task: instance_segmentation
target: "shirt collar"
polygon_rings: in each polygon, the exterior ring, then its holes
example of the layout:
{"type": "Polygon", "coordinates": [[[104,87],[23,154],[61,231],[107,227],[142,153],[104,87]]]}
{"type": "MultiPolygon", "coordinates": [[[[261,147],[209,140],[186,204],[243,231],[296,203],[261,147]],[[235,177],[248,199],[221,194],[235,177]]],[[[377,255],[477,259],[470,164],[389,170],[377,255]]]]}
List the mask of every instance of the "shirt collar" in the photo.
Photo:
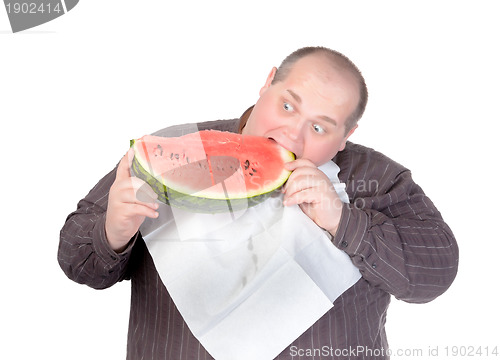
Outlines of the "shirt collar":
{"type": "Polygon", "coordinates": [[[241,115],[238,129],[238,133],[240,133],[241,135],[243,128],[244,128],[251,113],[254,107],[254,105],[252,105],[241,115]]]}

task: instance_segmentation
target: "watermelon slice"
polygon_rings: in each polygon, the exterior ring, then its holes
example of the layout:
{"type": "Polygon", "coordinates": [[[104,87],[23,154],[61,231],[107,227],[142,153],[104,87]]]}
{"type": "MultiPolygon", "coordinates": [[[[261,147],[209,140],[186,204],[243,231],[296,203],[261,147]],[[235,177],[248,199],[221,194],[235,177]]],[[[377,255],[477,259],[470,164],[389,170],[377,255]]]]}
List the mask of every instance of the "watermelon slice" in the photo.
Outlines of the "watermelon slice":
{"type": "Polygon", "coordinates": [[[132,163],[132,173],[147,182],[159,196],[159,200],[170,205],[201,213],[215,213],[240,210],[257,204],[263,201],[286,182],[290,174],[282,165],[295,159],[294,155],[270,139],[212,130],[205,130],[178,137],[168,138],[148,135],[130,142],[136,154],[132,163]]]}

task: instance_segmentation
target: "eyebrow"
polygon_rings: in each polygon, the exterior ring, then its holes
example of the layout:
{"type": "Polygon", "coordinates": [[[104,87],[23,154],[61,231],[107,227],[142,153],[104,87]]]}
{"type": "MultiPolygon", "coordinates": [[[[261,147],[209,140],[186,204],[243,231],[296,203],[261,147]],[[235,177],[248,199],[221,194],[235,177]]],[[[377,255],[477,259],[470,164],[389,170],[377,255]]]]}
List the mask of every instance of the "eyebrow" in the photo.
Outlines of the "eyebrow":
{"type": "MultiPolygon", "coordinates": [[[[302,104],[302,100],[300,96],[292,90],[290,89],[285,90],[291,95],[298,104],[302,104]]],[[[319,117],[319,118],[323,120],[331,123],[335,126],[337,126],[337,121],[334,119],[324,115],[319,117]]]]}
{"type": "Polygon", "coordinates": [[[326,121],[331,123],[335,126],[337,126],[337,122],[335,121],[336,120],[327,116],[321,116],[320,118],[326,121]]]}
{"type": "Polygon", "coordinates": [[[301,104],[302,102],[302,101],[301,97],[292,90],[288,89],[286,91],[292,96],[297,103],[301,104]]]}

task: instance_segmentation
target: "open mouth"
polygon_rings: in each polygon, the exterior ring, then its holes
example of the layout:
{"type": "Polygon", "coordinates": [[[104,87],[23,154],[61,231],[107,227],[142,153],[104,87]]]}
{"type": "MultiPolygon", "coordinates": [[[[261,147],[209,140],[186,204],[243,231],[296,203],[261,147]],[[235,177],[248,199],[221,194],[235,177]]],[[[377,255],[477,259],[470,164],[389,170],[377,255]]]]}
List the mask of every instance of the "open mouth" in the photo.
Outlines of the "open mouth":
{"type": "Polygon", "coordinates": [[[267,138],[275,142],[279,145],[292,153],[296,159],[298,158],[296,153],[295,153],[290,149],[279,142],[275,139],[271,137],[269,137],[267,138]]]}

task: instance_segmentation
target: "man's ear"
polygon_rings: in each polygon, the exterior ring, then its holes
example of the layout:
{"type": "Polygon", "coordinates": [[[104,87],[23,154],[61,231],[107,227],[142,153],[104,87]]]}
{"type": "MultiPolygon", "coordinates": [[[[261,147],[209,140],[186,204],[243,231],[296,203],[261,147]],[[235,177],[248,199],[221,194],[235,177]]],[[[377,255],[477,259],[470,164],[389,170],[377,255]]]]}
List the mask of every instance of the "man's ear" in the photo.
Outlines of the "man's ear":
{"type": "Polygon", "coordinates": [[[347,134],[344,138],[340,148],[339,151],[343,151],[345,149],[346,143],[348,139],[354,132],[357,129],[358,125],[357,123],[347,134]]]}
{"type": "Polygon", "coordinates": [[[277,67],[273,67],[266,80],[265,84],[261,89],[259,93],[259,97],[260,96],[270,87],[273,80],[277,71],[277,67]]]}

